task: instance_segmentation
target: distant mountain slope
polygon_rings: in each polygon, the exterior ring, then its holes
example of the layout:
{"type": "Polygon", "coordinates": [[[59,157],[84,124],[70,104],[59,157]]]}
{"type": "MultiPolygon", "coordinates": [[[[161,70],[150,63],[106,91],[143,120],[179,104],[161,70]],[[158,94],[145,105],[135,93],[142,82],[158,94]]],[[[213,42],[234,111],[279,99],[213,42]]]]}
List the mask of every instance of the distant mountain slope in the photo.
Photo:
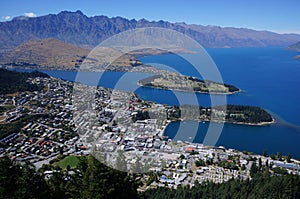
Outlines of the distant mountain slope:
{"type": "Polygon", "coordinates": [[[84,49],[64,42],[53,38],[47,38],[49,39],[37,40],[31,40],[24,43],[16,47],[11,51],[7,53],[0,59],[0,63],[5,64],[9,64],[11,63],[23,66],[37,65],[40,66],[55,67],[59,66],[64,67],[73,68],[78,65],[79,65],[88,54],[89,50],[84,49]]]}
{"type": "Polygon", "coordinates": [[[281,46],[286,47],[300,40],[300,35],[292,34],[278,34],[266,31],[258,31],[242,28],[225,28],[214,26],[188,25],[184,23],[172,23],[164,21],[149,21],[142,19],[138,21],[134,19],[130,20],[120,17],[109,18],[105,16],[100,16],[88,17],[80,11],[72,12],[64,11],[57,14],[51,14],[34,18],[19,17],[7,22],[0,22],[0,41],[1,51],[6,50],[21,44],[31,39],[35,39],[54,38],[83,47],[87,47],[91,48],[97,45],[102,41],[111,36],[126,30],[142,27],[161,27],[173,29],[186,34],[196,40],[205,47],[260,47],[281,46]]]}
{"type": "MultiPolygon", "coordinates": [[[[290,50],[298,52],[300,52],[300,41],[288,47],[287,49],[290,50]]],[[[295,58],[300,60],[300,54],[296,56],[295,57],[295,58]]]]}
{"type": "Polygon", "coordinates": [[[300,41],[288,47],[288,50],[292,50],[295,51],[300,52],[300,41]]]}

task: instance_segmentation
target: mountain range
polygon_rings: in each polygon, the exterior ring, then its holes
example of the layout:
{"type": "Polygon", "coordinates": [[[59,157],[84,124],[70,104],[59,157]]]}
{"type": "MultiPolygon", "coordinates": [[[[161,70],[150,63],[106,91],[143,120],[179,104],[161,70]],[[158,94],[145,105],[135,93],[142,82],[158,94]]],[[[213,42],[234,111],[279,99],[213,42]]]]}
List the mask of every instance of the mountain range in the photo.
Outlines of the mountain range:
{"type": "Polygon", "coordinates": [[[213,26],[191,25],[183,23],[172,23],[165,21],[149,21],[145,19],[136,20],[119,17],[110,18],[106,16],[95,16],[89,17],[85,15],[80,11],[73,12],[67,11],[63,11],[58,14],[51,14],[43,16],[31,18],[27,17],[16,17],[10,21],[0,23],[0,44],[2,53],[11,49],[29,40],[36,39],[55,38],[71,44],[90,49],[94,47],[104,40],[120,32],[136,28],[149,27],[156,27],[167,28],[178,31],[187,35],[194,39],[205,47],[273,47],[275,46],[286,47],[300,41],[300,35],[296,34],[279,34],[267,31],[259,31],[243,28],[237,28],[213,26]]]}

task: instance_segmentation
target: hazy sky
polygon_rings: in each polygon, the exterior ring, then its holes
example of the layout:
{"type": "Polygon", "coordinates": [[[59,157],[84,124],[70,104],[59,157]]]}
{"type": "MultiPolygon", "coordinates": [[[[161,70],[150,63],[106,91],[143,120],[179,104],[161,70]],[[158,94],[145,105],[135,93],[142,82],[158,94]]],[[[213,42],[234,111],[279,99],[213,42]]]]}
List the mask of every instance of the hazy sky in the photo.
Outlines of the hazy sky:
{"type": "Polygon", "coordinates": [[[144,18],[150,20],[164,20],[172,22],[185,22],[189,24],[214,25],[230,27],[243,27],[261,30],[269,30],[281,33],[300,33],[300,0],[209,0],[205,1],[201,0],[162,0],[158,1],[154,0],[110,0],[106,1],[100,0],[1,0],[0,5],[0,13],[1,21],[10,20],[16,16],[25,15],[33,17],[49,14],[56,14],[64,10],[73,11],[80,10],[88,16],[101,15],[105,15],[111,17],[119,16],[131,19],[139,19],[144,18]]]}

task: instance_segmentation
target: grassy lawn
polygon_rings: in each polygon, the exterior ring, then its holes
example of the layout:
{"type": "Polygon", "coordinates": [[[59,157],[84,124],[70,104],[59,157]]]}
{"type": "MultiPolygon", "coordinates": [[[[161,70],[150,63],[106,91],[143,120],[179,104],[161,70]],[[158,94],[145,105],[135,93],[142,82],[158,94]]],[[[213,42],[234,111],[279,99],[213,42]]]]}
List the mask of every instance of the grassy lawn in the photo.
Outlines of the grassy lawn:
{"type": "Polygon", "coordinates": [[[63,169],[67,169],[65,168],[69,165],[72,168],[78,167],[77,166],[80,161],[80,157],[72,155],[71,155],[69,156],[68,156],[61,160],[53,164],[56,166],[58,166],[62,168],[63,169]]]}

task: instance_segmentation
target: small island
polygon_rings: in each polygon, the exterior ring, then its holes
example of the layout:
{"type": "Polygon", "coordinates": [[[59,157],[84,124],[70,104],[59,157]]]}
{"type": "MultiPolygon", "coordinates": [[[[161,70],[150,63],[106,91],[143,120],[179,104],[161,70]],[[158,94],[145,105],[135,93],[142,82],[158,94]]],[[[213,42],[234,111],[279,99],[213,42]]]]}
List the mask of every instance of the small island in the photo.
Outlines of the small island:
{"type": "Polygon", "coordinates": [[[239,89],[232,85],[224,84],[211,81],[207,80],[201,80],[195,77],[181,75],[176,73],[164,73],[160,75],[156,75],[140,80],[138,83],[139,85],[147,87],[151,87],[170,90],[175,90],[193,92],[207,93],[216,94],[232,94],[240,91],[239,89]]]}

